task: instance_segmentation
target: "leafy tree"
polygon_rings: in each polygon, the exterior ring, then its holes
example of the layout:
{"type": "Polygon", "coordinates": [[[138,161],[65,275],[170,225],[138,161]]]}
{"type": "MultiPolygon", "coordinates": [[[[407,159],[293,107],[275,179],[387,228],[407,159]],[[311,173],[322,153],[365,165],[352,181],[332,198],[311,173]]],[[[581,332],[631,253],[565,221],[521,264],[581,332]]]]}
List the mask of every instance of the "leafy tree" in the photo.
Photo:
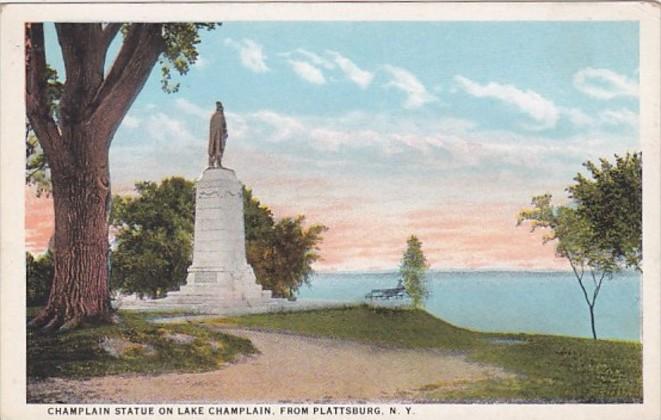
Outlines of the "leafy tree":
{"type": "Polygon", "coordinates": [[[595,304],[604,281],[612,279],[613,274],[624,268],[633,266],[638,268],[642,257],[641,248],[642,233],[640,226],[642,215],[642,198],[640,162],[640,155],[628,155],[624,158],[616,157],[615,167],[602,158],[600,170],[589,161],[585,165],[596,179],[590,180],[579,174],[574,179],[577,183],[567,188],[573,201],[571,206],[555,206],[551,205],[552,195],[546,194],[532,198],[532,208],[522,210],[518,216],[518,225],[529,221],[532,231],[539,228],[548,230],[543,237],[543,242],[556,241],[556,255],[567,259],[576,278],[589,310],[590,321],[593,338],[597,339],[594,311],[595,304]],[[633,223],[634,227],[628,226],[627,223],[633,223]],[[606,198],[612,196],[612,202],[606,198]]]}
{"type": "Polygon", "coordinates": [[[429,265],[423,252],[421,242],[415,235],[411,235],[407,241],[407,247],[403,255],[400,266],[400,274],[406,291],[412,299],[414,308],[423,308],[425,299],[429,296],[430,292],[427,284],[426,275],[429,265]]]}
{"type": "Polygon", "coordinates": [[[158,185],[152,182],[140,182],[135,185],[137,196],[114,196],[111,223],[115,229],[116,248],[113,252],[111,276],[111,287],[126,293],[136,293],[141,297],[146,295],[153,298],[166,296],[168,290],[172,290],[185,283],[188,268],[191,263],[194,208],[194,184],[182,178],[173,177],[164,180],[158,185]]]}
{"type": "Polygon", "coordinates": [[[301,215],[295,218],[284,218],[273,224],[271,230],[264,230],[261,225],[246,227],[247,233],[255,227],[263,232],[247,243],[247,258],[254,270],[259,283],[268,289],[273,291],[274,296],[293,299],[296,292],[302,284],[307,284],[313,272],[311,265],[320,258],[318,251],[318,246],[327,227],[317,224],[308,227],[304,227],[305,217],[301,215]]]}
{"type": "Polygon", "coordinates": [[[577,210],[581,216],[588,220],[595,234],[606,248],[610,250],[613,260],[625,267],[641,270],[642,254],[642,153],[628,153],[623,157],[615,155],[615,165],[604,159],[600,159],[600,167],[588,161],[583,165],[589,170],[591,179],[579,173],[574,179],[576,183],[568,188],[571,198],[577,203],[577,210]]]}
{"type": "Polygon", "coordinates": [[[26,96],[28,125],[34,132],[45,155],[51,179],[55,219],[54,250],[54,279],[47,306],[32,320],[31,325],[47,329],[72,328],[86,321],[110,321],[111,311],[108,278],[108,219],[111,206],[111,196],[108,155],[111,142],[118,127],[144,85],[154,66],[160,61],[164,91],[175,91],[179,86],[172,83],[172,69],[184,75],[197,58],[196,46],[200,41],[198,30],[213,29],[216,24],[196,23],[179,24],[169,23],[138,23],[132,24],[110,23],[56,23],[55,27],[64,63],[65,74],[57,104],[57,113],[53,112],[53,77],[46,62],[43,23],[26,24],[26,96]],[[109,47],[121,30],[123,41],[109,72],[104,71],[109,47]]]}
{"type": "MultiPolygon", "coordinates": [[[[113,201],[112,225],[116,231],[116,248],[113,254],[111,284],[114,289],[127,293],[136,293],[141,296],[162,297],[170,290],[175,290],[185,281],[187,268],[191,263],[192,245],[194,226],[194,184],[181,178],[169,178],[158,184],[150,182],[136,183],[137,197],[115,197],[113,201]]],[[[301,285],[308,281],[312,273],[311,265],[319,259],[318,246],[326,227],[320,225],[304,226],[304,216],[280,219],[276,222],[270,209],[254,197],[251,190],[243,188],[244,218],[246,233],[246,253],[248,262],[254,269],[258,282],[273,291],[275,296],[292,297],[301,285]]]]}
{"type": "Polygon", "coordinates": [[[244,209],[245,235],[248,249],[253,244],[267,240],[271,234],[275,223],[274,217],[271,210],[260,202],[253,194],[251,189],[243,187],[243,205],[244,209]]]}
{"type": "Polygon", "coordinates": [[[47,251],[46,253],[35,258],[31,253],[26,252],[26,302],[27,306],[42,306],[47,302],[53,277],[53,260],[51,252],[47,251]]]}

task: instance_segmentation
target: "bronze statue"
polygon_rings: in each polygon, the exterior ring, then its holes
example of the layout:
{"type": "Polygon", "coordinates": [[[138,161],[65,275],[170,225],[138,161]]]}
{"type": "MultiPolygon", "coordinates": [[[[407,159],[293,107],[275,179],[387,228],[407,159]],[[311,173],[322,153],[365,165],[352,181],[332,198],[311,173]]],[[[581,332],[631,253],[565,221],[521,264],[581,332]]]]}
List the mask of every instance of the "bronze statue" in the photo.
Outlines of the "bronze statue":
{"type": "Polygon", "coordinates": [[[216,102],[216,112],[212,115],[210,123],[210,130],[208,150],[209,156],[209,167],[212,168],[216,167],[218,168],[222,168],[221,162],[225,147],[227,138],[228,136],[226,124],[222,103],[219,101],[216,102]]]}

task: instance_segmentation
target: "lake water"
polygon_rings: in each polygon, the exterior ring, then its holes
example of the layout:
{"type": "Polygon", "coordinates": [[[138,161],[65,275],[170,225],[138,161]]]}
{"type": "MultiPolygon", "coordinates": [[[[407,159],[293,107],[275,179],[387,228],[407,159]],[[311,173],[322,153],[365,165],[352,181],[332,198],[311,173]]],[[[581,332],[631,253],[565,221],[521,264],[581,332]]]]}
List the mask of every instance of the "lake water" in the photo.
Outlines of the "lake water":
{"type": "MultiPolygon", "coordinates": [[[[588,308],[574,275],[569,272],[429,272],[428,277],[431,295],[426,304],[426,309],[433,314],[455,325],[481,331],[541,333],[586,337],[591,337],[588,308]]],[[[601,338],[640,340],[640,274],[627,272],[619,274],[610,281],[604,281],[595,308],[597,335],[601,338]]],[[[312,278],[310,286],[302,286],[299,292],[299,298],[328,299],[350,302],[364,302],[364,295],[373,289],[395,287],[399,274],[393,273],[318,273],[312,278]]]]}

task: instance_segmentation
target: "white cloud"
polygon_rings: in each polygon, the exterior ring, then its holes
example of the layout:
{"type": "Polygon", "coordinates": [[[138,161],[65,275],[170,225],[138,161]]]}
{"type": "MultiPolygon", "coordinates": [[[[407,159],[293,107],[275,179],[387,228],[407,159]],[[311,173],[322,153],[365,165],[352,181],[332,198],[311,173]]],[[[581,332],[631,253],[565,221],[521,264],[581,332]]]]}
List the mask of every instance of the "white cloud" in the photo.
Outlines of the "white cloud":
{"type": "Polygon", "coordinates": [[[574,74],[573,81],[575,88],[587,95],[598,99],[602,99],[606,100],[621,96],[628,97],[638,97],[638,82],[625,76],[608,69],[587,67],[574,74]]]}
{"type": "Polygon", "coordinates": [[[483,98],[492,98],[513,106],[536,121],[539,125],[525,127],[531,129],[546,129],[555,127],[559,117],[559,110],[553,102],[545,98],[536,92],[528,89],[524,91],[512,85],[502,84],[494,82],[490,82],[486,85],[482,85],[462,76],[458,75],[453,78],[467,93],[473,96],[483,98]]]}
{"type": "Polygon", "coordinates": [[[247,68],[256,73],[263,73],[269,71],[266,61],[267,57],[263,51],[262,46],[254,41],[249,39],[244,39],[238,42],[226,37],[224,44],[236,50],[239,54],[241,63],[247,68]]]}
{"type": "Polygon", "coordinates": [[[184,98],[178,98],[175,102],[175,106],[181,111],[188,114],[204,119],[209,119],[214,110],[207,110],[196,104],[195,104],[184,98]]]}
{"type": "Polygon", "coordinates": [[[629,125],[632,127],[637,128],[639,123],[639,115],[634,112],[624,108],[616,110],[609,109],[605,110],[600,113],[600,119],[603,124],[608,125],[629,125]]]}
{"type": "Polygon", "coordinates": [[[372,81],[374,76],[371,72],[361,69],[349,59],[334,51],[327,51],[327,52],[345,75],[348,78],[361,88],[364,89],[368,87],[372,81]]]}
{"type": "Polygon", "coordinates": [[[353,165],[361,171],[368,167],[397,168],[392,170],[405,171],[424,166],[428,171],[472,170],[481,173],[509,171],[520,176],[545,173],[573,173],[583,161],[619,152],[624,148],[635,147],[635,140],[630,136],[600,131],[558,139],[552,139],[539,135],[527,135],[506,131],[481,130],[472,121],[452,119],[401,118],[396,125],[384,115],[366,113],[362,115],[353,114],[344,116],[316,118],[283,114],[270,110],[239,115],[245,129],[240,136],[233,136],[239,144],[247,144],[263,153],[283,155],[307,165],[325,171],[335,168],[344,171],[353,165]]]}
{"type": "Polygon", "coordinates": [[[310,63],[305,61],[293,60],[288,60],[288,62],[295,73],[304,80],[309,82],[315,84],[321,85],[326,83],[326,80],[321,70],[317,67],[310,63]]]}
{"type": "Polygon", "coordinates": [[[590,116],[581,110],[576,108],[559,108],[559,112],[565,117],[569,119],[572,124],[576,126],[581,127],[591,126],[595,124],[595,120],[590,116]]]}
{"type": "Polygon", "coordinates": [[[297,55],[308,60],[308,61],[317,66],[320,66],[330,70],[334,68],[334,64],[330,61],[322,57],[317,54],[301,48],[297,48],[294,52],[285,54],[286,56],[291,55],[297,55]]]}
{"type": "Polygon", "coordinates": [[[606,126],[629,126],[633,128],[638,128],[639,116],[637,113],[625,108],[617,109],[608,109],[598,112],[595,116],[591,116],[576,108],[559,108],[560,114],[569,119],[572,124],[578,127],[585,127],[594,129],[606,126]]]}
{"type": "Polygon", "coordinates": [[[279,142],[285,140],[291,140],[305,131],[305,127],[301,121],[294,117],[289,116],[272,111],[264,110],[250,114],[247,117],[257,123],[266,124],[269,128],[270,133],[266,140],[273,142],[279,142]]]}
{"type": "Polygon", "coordinates": [[[131,115],[126,115],[123,120],[121,125],[124,127],[131,129],[134,129],[139,127],[141,123],[141,119],[131,115]]]}
{"type": "Polygon", "coordinates": [[[405,93],[407,96],[403,106],[408,109],[412,109],[419,108],[424,105],[438,100],[438,98],[428,92],[424,85],[419,81],[415,75],[405,69],[389,65],[385,65],[384,68],[390,74],[391,80],[384,86],[389,87],[393,87],[405,93]]]}
{"type": "Polygon", "coordinates": [[[174,118],[161,112],[157,112],[146,120],[146,130],[150,137],[156,141],[156,144],[167,145],[168,148],[180,148],[183,143],[195,143],[199,140],[193,135],[184,121],[174,118]]]}

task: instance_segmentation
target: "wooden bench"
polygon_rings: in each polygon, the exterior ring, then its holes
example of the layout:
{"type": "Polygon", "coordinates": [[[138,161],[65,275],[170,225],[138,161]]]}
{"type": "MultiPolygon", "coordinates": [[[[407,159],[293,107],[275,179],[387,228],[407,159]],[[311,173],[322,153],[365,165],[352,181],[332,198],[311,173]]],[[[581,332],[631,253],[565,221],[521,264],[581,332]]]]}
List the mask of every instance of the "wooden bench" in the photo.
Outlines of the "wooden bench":
{"type": "Polygon", "coordinates": [[[408,295],[405,288],[402,286],[400,281],[400,284],[396,288],[380,289],[374,289],[364,296],[365,298],[370,300],[377,299],[382,299],[386,300],[393,299],[403,299],[408,295]]]}

